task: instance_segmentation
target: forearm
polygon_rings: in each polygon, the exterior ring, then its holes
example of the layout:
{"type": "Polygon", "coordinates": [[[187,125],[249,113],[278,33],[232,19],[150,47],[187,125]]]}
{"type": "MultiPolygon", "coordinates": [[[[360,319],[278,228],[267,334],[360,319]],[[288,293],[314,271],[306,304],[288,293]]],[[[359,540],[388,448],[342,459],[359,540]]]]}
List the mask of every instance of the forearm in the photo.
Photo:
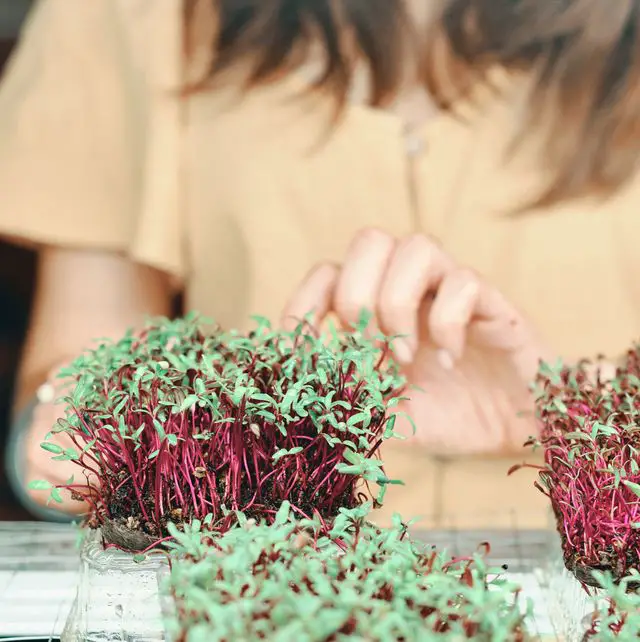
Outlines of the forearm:
{"type": "Polygon", "coordinates": [[[47,521],[68,522],[73,520],[73,516],[56,509],[45,506],[35,500],[28,491],[27,486],[30,481],[28,459],[27,455],[29,440],[34,438],[32,429],[39,401],[35,394],[32,399],[22,406],[20,410],[14,413],[10,425],[8,441],[5,454],[5,467],[8,480],[15,495],[23,506],[36,518],[47,521]]]}

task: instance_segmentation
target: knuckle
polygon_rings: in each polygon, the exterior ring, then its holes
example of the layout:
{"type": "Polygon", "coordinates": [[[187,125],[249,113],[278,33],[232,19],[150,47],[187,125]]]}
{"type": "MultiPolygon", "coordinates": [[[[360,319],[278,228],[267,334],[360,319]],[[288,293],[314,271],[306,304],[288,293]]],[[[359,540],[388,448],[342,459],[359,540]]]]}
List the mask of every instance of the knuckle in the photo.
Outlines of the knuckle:
{"type": "Polygon", "coordinates": [[[441,250],[427,237],[425,235],[416,233],[408,236],[403,241],[399,252],[419,256],[426,257],[430,260],[441,253],[441,250]]]}
{"type": "Polygon", "coordinates": [[[466,266],[464,267],[458,267],[451,273],[450,278],[454,279],[461,283],[476,283],[480,281],[478,274],[472,269],[466,266]]]}
{"type": "Polygon", "coordinates": [[[360,314],[365,306],[352,298],[338,292],[336,295],[334,304],[335,310],[339,317],[348,322],[357,322],[360,314]]]}
{"type": "Polygon", "coordinates": [[[392,244],[394,241],[393,237],[388,233],[377,227],[365,227],[356,234],[355,241],[358,244],[378,244],[382,243],[387,244],[392,244]]]}
{"type": "Polygon", "coordinates": [[[417,314],[418,308],[418,304],[407,300],[399,293],[392,291],[388,293],[382,293],[380,301],[379,314],[381,321],[384,325],[396,325],[403,322],[406,324],[407,320],[411,319],[417,314]]]}
{"type": "Polygon", "coordinates": [[[315,279],[320,278],[329,277],[337,273],[339,269],[337,264],[329,261],[316,263],[307,274],[306,281],[315,279]]]}
{"type": "Polygon", "coordinates": [[[436,266],[447,271],[456,270],[456,264],[452,257],[442,249],[442,247],[431,238],[423,234],[417,233],[406,236],[399,249],[399,253],[413,257],[418,265],[436,266]]]}

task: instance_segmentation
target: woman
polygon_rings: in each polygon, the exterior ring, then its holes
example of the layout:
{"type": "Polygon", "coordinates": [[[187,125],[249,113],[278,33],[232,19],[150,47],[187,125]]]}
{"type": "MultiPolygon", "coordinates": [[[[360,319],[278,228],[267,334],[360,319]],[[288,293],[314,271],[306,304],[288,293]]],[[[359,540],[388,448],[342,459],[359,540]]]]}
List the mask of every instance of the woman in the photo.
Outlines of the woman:
{"type": "MultiPolygon", "coordinates": [[[[575,159],[577,190],[547,190],[569,166],[546,135],[548,123],[561,130],[576,117],[558,109],[584,72],[579,53],[607,41],[613,57],[622,35],[597,18],[598,1],[558,18],[543,2],[528,32],[515,3],[448,2],[437,25],[426,76],[442,104],[456,109],[433,116],[416,86],[416,53],[410,45],[423,4],[384,0],[229,0],[188,3],[117,0],[40,0],[0,95],[0,193],[6,196],[0,226],[6,235],[41,247],[38,289],[21,377],[18,407],[23,409],[53,367],[76,354],[96,336],[116,335],[148,313],[167,313],[174,288],[184,288],[188,304],[228,326],[241,326],[252,312],[287,320],[313,309],[319,317],[331,311],[347,324],[363,305],[376,310],[376,322],[387,332],[409,334],[398,354],[412,380],[424,387],[408,409],[418,421],[417,448],[402,444],[385,452],[390,469],[408,482],[388,503],[405,514],[431,514],[441,526],[450,515],[457,525],[499,525],[514,512],[521,526],[541,525],[544,507],[525,474],[508,482],[504,473],[532,426],[527,385],[540,358],[558,353],[569,359],[598,351],[621,353],[635,332],[638,295],[626,274],[636,268],[635,253],[626,247],[634,233],[634,180],[616,180],[605,186],[612,196],[603,204],[592,197],[600,183],[583,167],[591,136],[574,137],[583,147],[575,159]],[[549,121],[534,122],[536,133],[513,149],[532,91],[534,99],[549,96],[549,121]],[[502,43],[492,26],[510,20],[512,40],[502,43]],[[547,139],[548,160],[538,156],[536,146],[547,139]],[[461,458],[457,455],[506,455],[500,459],[461,458]],[[453,83],[461,70],[474,84],[453,83]],[[561,46],[576,39],[584,49],[561,46]]],[[[43,386],[33,413],[24,412],[15,458],[19,487],[26,478],[63,475],[37,446],[57,415],[50,386],[43,386]]],[[[635,164],[628,144],[603,124],[595,155],[607,141],[618,150],[617,163],[635,164]]],[[[579,101],[582,132],[601,116],[592,93],[579,101]]],[[[633,62],[622,60],[623,80],[633,88],[633,62]]],[[[626,102],[619,83],[603,101],[626,102]]],[[[605,87],[589,67],[590,87],[605,87]]]]}

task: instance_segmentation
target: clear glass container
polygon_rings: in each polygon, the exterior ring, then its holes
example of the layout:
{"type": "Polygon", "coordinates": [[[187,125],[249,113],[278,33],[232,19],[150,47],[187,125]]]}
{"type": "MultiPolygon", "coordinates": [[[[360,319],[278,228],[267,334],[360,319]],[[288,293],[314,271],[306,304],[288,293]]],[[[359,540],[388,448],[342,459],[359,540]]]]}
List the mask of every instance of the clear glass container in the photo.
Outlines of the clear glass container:
{"type": "Polygon", "coordinates": [[[160,553],[148,554],[143,561],[135,561],[134,555],[114,548],[105,549],[102,544],[100,533],[92,530],[87,535],[81,550],[77,595],[61,637],[61,642],[165,642],[160,584],[168,568],[167,556],[160,553]]]}
{"type": "MultiPolygon", "coordinates": [[[[597,589],[589,587],[589,595],[580,583],[564,564],[560,536],[554,531],[554,536],[550,543],[549,559],[546,566],[546,587],[548,596],[549,614],[550,618],[559,640],[563,642],[582,642],[585,633],[590,627],[594,611],[602,606],[604,600],[599,598],[597,589]]],[[[555,529],[555,518],[553,522],[555,529]]]]}

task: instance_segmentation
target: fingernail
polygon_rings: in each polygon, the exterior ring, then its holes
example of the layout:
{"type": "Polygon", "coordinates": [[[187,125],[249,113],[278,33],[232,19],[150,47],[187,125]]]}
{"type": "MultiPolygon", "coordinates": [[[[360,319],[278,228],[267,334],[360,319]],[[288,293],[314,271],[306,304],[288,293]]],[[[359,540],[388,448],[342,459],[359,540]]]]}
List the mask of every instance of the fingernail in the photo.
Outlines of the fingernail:
{"type": "Polygon", "coordinates": [[[444,349],[437,350],[437,359],[439,363],[442,368],[448,371],[452,370],[455,366],[455,362],[452,355],[448,350],[444,349]]]}
{"type": "Polygon", "coordinates": [[[413,350],[409,342],[405,339],[395,339],[393,342],[393,349],[396,357],[399,362],[404,363],[408,363],[412,361],[413,357],[413,350]]]}

